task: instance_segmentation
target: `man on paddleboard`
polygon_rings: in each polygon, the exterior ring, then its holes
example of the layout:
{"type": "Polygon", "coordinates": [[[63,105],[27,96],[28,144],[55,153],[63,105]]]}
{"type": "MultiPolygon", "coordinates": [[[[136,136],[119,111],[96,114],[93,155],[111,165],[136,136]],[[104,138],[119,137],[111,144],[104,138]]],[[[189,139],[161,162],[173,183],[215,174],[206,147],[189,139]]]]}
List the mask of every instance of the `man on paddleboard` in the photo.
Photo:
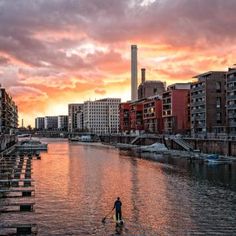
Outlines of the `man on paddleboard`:
{"type": "Polygon", "coordinates": [[[122,214],[121,210],[122,202],[121,202],[119,197],[116,198],[118,199],[114,202],[114,206],[113,211],[115,208],[116,213],[115,211],[116,218],[117,223],[118,222],[122,220],[122,214]]]}

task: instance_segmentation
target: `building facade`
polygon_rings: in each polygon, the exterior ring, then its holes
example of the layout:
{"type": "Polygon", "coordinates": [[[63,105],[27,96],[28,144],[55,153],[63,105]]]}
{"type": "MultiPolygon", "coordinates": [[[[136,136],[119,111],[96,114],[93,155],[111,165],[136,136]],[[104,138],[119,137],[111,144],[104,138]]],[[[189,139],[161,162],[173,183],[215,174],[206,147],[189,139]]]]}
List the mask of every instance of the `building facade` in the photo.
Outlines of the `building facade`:
{"type": "Polygon", "coordinates": [[[68,129],[68,116],[66,115],[59,115],[58,118],[58,129],[63,131],[67,131],[68,129]]]}
{"type": "Polygon", "coordinates": [[[226,123],[227,129],[226,131],[229,135],[236,136],[236,68],[229,68],[229,71],[227,72],[226,87],[226,110],[227,118],[226,123]]]}
{"type": "Polygon", "coordinates": [[[73,132],[77,130],[78,127],[77,122],[77,114],[81,112],[83,109],[83,103],[79,103],[77,104],[69,104],[68,107],[68,130],[69,132],[73,132]]]}
{"type": "Polygon", "coordinates": [[[126,103],[120,103],[119,108],[119,124],[120,128],[119,129],[121,133],[129,133],[130,131],[130,103],[128,102],[124,102],[126,103]]]}
{"type": "Polygon", "coordinates": [[[225,133],[226,125],[226,111],[225,107],[226,103],[225,84],[226,78],[226,72],[218,71],[211,71],[196,76],[193,78],[197,78],[197,81],[191,84],[191,133],[193,136],[198,135],[206,136],[211,134],[216,135],[219,133],[225,133]]]}
{"type": "Polygon", "coordinates": [[[159,96],[154,96],[146,99],[143,103],[143,119],[144,131],[150,133],[156,133],[160,134],[163,133],[163,128],[164,128],[162,116],[162,98],[159,96]]]}
{"type": "Polygon", "coordinates": [[[185,134],[190,132],[190,83],[177,83],[167,87],[167,92],[164,92],[162,97],[163,99],[163,110],[162,114],[164,125],[164,133],[171,134],[175,134],[180,133],[185,134]]]}
{"type": "Polygon", "coordinates": [[[44,128],[47,130],[57,130],[58,128],[58,116],[45,116],[44,121],[44,128]]]}
{"type": "Polygon", "coordinates": [[[6,92],[5,88],[2,88],[0,85],[0,133],[11,134],[15,133],[16,130],[18,126],[18,109],[15,103],[10,95],[6,92]]]}
{"type": "Polygon", "coordinates": [[[118,133],[119,131],[119,104],[121,103],[121,99],[115,98],[105,98],[107,99],[103,99],[94,101],[88,101],[84,102],[83,115],[84,130],[95,134],[101,134],[118,133]]]}
{"type": "Polygon", "coordinates": [[[138,90],[138,99],[142,99],[153,96],[158,95],[162,96],[162,95],[165,91],[165,83],[161,81],[149,80],[145,81],[145,80],[139,85],[138,90]]]}
{"type": "Polygon", "coordinates": [[[38,130],[44,130],[45,128],[44,123],[46,122],[44,120],[46,119],[43,117],[37,117],[35,120],[35,128],[38,130]]]}
{"type": "Polygon", "coordinates": [[[82,110],[78,112],[77,115],[77,129],[78,131],[82,131],[83,133],[84,129],[84,121],[83,114],[83,110],[82,110]]]}
{"type": "Polygon", "coordinates": [[[143,102],[141,101],[135,101],[130,104],[130,129],[132,133],[138,133],[144,130],[143,119],[143,102]]]}

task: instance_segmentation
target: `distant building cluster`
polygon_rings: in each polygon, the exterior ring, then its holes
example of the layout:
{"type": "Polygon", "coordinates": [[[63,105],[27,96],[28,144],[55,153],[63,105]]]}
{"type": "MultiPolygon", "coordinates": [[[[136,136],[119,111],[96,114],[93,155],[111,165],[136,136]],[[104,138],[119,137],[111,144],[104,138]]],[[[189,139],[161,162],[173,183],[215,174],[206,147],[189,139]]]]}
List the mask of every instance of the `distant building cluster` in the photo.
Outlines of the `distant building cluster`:
{"type": "Polygon", "coordinates": [[[55,130],[68,131],[69,133],[78,132],[88,132],[96,134],[102,134],[119,133],[119,104],[121,103],[121,99],[117,98],[106,98],[102,99],[93,101],[85,101],[84,103],[72,104],[68,104],[68,116],[55,116],[37,117],[35,120],[35,128],[38,130],[55,130]]]}
{"type": "Polygon", "coordinates": [[[6,89],[1,87],[1,84],[0,87],[0,134],[14,134],[18,126],[18,109],[16,105],[11,96],[7,93],[6,89]]]}
{"type": "Polygon", "coordinates": [[[58,116],[53,116],[37,117],[35,120],[35,129],[38,130],[56,130],[67,131],[68,129],[68,116],[66,115],[60,115],[58,116]]]}

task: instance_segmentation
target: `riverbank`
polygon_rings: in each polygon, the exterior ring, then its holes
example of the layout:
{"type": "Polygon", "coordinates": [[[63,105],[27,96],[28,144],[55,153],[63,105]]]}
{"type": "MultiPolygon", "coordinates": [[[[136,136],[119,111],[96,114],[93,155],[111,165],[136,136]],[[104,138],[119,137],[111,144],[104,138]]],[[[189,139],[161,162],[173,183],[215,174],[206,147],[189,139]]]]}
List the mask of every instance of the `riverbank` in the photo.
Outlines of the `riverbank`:
{"type": "Polygon", "coordinates": [[[100,135],[101,142],[105,143],[116,144],[125,144],[123,145],[129,144],[141,146],[142,145],[150,145],[157,142],[162,143],[170,150],[181,150],[190,151],[199,150],[200,153],[210,154],[214,153],[219,155],[232,157],[236,157],[236,140],[222,139],[204,139],[200,138],[182,137],[177,137],[173,135],[157,135],[153,134],[133,135],[125,135],[116,134],[112,135],[100,135]]]}

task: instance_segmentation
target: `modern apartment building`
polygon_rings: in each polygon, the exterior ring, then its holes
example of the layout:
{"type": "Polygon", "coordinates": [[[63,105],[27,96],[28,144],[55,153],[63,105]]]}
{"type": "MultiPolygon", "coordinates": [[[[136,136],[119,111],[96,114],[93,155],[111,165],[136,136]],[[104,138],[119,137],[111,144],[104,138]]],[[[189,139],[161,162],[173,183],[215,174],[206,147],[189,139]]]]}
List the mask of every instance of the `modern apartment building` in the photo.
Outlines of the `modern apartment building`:
{"type": "Polygon", "coordinates": [[[59,115],[58,118],[58,129],[63,131],[67,131],[68,129],[68,116],[66,115],[59,115]]]}
{"type": "Polygon", "coordinates": [[[54,130],[58,129],[58,116],[45,116],[44,121],[44,128],[47,130],[54,130]]]}
{"type": "Polygon", "coordinates": [[[130,103],[128,102],[124,102],[126,103],[120,103],[119,108],[119,123],[120,129],[119,127],[120,132],[124,133],[128,133],[130,130],[130,103]]]}
{"type": "Polygon", "coordinates": [[[178,83],[168,86],[167,91],[163,93],[163,109],[162,114],[164,125],[164,133],[170,134],[183,133],[188,133],[190,130],[190,104],[189,106],[190,100],[190,83],[178,83]]]}
{"type": "Polygon", "coordinates": [[[229,68],[229,69],[226,75],[226,111],[227,117],[226,124],[227,128],[226,132],[230,135],[236,136],[236,68],[229,68]]]}
{"type": "Polygon", "coordinates": [[[38,130],[43,130],[44,128],[44,124],[45,120],[44,122],[45,118],[43,117],[37,117],[35,120],[35,128],[38,130]]]}
{"type": "Polygon", "coordinates": [[[210,71],[196,76],[193,78],[197,78],[197,81],[191,84],[191,129],[191,133],[193,136],[197,134],[205,136],[211,134],[224,133],[226,126],[226,111],[225,107],[226,101],[225,90],[226,72],[220,71],[210,71]]]}
{"type": "Polygon", "coordinates": [[[69,104],[68,107],[68,130],[69,132],[73,132],[77,130],[78,129],[77,120],[77,114],[81,112],[83,109],[83,103],[79,103],[77,104],[69,104]]]}
{"type": "Polygon", "coordinates": [[[130,106],[130,128],[131,132],[136,133],[134,132],[139,132],[144,130],[143,121],[143,104],[142,100],[140,101],[136,101],[131,103],[130,106]]]}
{"type": "Polygon", "coordinates": [[[162,98],[159,96],[154,96],[146,99],[143,103],[143,117],[144,131],[150,133],[156,133],[160,134],[163,133],[163,128],[162,109],[162,98]]]}
{"type": "Polygon", "coordinates": [[[117,98],[104,98],[106,99],[102,99],[94,101],[88,101],[84,102],[83,113],[83,117],[84,127],[85,131],[86,131],[97,134],[101,134],[118,133],[119,131],[119,104],[121,103],[121,99],[117,98]]]}
{"type": "Polygon", "coordinates": [[[18,109],[15,103],[10,95],[6,92],[5,88],[2,88],[0,84],[0,133],[10,134],[14,133],[18,126],[18,109]]]}

